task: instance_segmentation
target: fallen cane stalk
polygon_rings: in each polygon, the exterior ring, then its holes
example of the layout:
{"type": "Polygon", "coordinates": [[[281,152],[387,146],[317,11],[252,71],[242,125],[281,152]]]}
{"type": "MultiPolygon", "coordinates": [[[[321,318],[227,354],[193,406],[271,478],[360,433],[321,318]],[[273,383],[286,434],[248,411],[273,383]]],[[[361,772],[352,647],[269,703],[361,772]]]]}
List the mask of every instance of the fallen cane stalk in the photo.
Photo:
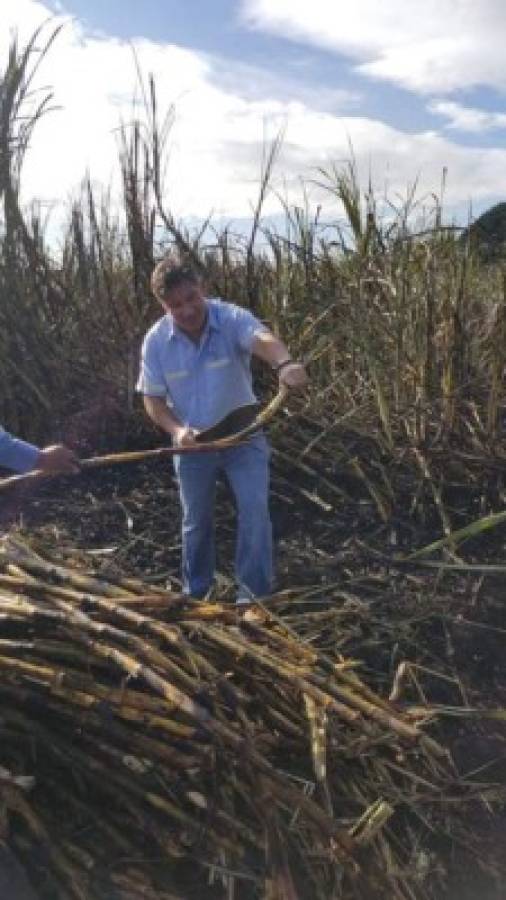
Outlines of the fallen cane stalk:
{"type": "MultiPolygon", "coordinates": [[[[264,852],[265,820],[263,807],[268,797],[274,830],[287,847],[296,890],[322,900],[343,876],[356,878],[359,892],[372,870],[376,894],[388,892],[386,866],[396,873],[395,900],[416,900],[395,839],[403,810],[446,801],[449,769],[439,765],[439,752],[420,723],[372,690],[354,671],[361,659],[343,659],[338,649],[318,650],[299,615],[279,613],[276,597],[265,603],[261,622],[238,624],[224,604],[187,601],[170,592],[157,592],[163,610],[142,609],[141,598],[151,596],[144,583],[88,573],[89,560],[58,551],[57,564],[47,561],[28,545],[6,539],[0,546],[0,616],[4,630],[0,642],[0,739],[5,769],[36,776],[36,789],[28,796],[34,811],[70,865],[83,879],[87,900],[111,890],[112,871],[100,882],[102,865],[122,851],[120,833],[126,836],[125,856],[147,844],[159,863],[239,871],[236,893],[241,890],[241,877],[260,885],[271,867],[264,852]],[[57,771],[61,790],[55,804],[52,787],[57,771]],[[102,827],[93,825],[97,814],[103,818],[102,827]],[[356,851],[367,844],[367,858],[356,851]],[[127,601],[139,597],[138,609],[127,601]]],[[[142,861],[128,858],[124,896],[163,897],[153,887],[142,887],[142,861]]],[[[21,824],[12,841],[23,841],[23,858],[48,853],[41,839],[21,824]]],[[[343,615],[338,609],[327,622],[333,630],[340,629],[343,615]]],[[[304,604],[304,593],[295,592],[284,604],[304,604]]],[[[459,782],[457,790],[469,797],[470,789],[459,782]]],[[[351,612],[361,610],[350,593],[351,612]]]]}

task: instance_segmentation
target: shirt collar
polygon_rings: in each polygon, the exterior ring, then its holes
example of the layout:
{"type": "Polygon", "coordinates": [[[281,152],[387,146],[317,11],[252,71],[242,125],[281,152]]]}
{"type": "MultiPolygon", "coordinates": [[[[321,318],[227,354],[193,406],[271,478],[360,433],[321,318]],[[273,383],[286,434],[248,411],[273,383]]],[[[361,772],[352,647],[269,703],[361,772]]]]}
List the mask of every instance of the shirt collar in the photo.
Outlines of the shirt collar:
{"type": "Polygon", "coordinates": [[[210,330],[214,330],[216,331],[220,330],[220,324],[218,314],[218,307],[206,300],[208,312],[208,326],[210,330]]]}

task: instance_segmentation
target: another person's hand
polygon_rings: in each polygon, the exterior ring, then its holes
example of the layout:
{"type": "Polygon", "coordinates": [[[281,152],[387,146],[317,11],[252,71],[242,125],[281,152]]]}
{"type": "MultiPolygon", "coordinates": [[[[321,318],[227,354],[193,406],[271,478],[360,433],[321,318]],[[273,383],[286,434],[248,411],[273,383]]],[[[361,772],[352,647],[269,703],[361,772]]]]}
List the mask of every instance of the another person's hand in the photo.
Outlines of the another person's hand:
{"type": "Polygon", "coordinates": [[[196,443],[195,439],[198,433],[195,429],[193,429],[188,426],[182,426],[174,432],[173,437],[174,444],[177,446],[188,446],[196,443]]]}
{"type": "Polygon", "coordinates": [[[279,384],[292,389],[301,389],[307,386],[309,380],[306,370],[302,364],[297,362],[291,362],[282,366],[278,372],[279,384]]]}
{"type": "Polygon", "coordinates": [[[79,472],[79,463],[76,454],[69,448],[64,445],[51,445],[40,450],[35,467],[47,473],[75,474],[79,472]]]}

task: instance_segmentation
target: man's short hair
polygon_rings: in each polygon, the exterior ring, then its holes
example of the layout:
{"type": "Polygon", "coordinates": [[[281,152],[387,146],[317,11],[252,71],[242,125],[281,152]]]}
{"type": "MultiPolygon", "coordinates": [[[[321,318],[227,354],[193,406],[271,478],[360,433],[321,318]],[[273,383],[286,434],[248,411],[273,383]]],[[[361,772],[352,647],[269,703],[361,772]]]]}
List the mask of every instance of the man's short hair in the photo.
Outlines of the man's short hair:
{"type": "Polygon", "coordinates": [[[158,263],[153,271],[151,278],[151,286],[153,293],[158,300],[164,300],[170,291],[185,282],[198,283],[200,279],[199,274],[191,264],[186,262],[176,264],[172,258],[165,258],[158,263]]]}

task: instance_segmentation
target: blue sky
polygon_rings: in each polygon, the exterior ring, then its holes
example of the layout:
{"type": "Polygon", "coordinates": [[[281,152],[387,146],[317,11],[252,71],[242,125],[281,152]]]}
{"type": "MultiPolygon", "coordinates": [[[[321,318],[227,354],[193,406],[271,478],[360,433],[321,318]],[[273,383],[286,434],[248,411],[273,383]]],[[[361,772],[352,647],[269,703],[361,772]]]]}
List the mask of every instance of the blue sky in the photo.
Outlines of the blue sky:
{"type": "MultiPolygon", "coordinates": [[[[303,93],[308,83],[317,88],[331,85],[360,94],[360,115],[378,116],[388,124],[411,132],[441,127],[441,118],[428,110],[423,98],[384,82],[376,83],[370,79],[358,78],[347,56],[323,47],[315,47],[300,39],[288,38],[247,27],[241,16],[241,4],[234,0],[141,0],[113,0],[109,2],[94,0],[69,0],[63,4],[54,1],[48,4],[55,12],[62,8],[77,17],[90,28],[128,40],[140,37],[179,44],[237,64],[246,61],[251,65],[283,77],[295,93],[303,93]]],[[[506,98],[483,85],[461,91],[467,105],[491,111],[506,109],[506,98]]],[[[464,143],[493,146],[498,133],[483,131],[479,135],[460,130],[459,140],[464,143]]],[[[338,16],[340,0],[331,0],[330,6],[338,16]]],[[[506,122],[501,130],[502,138],[506,138],[506,122]]],[[[505,38],[506,34],[506,9],[505,5],[505,38]]]]}
{"type": "Polygon", "coordinates": [[[136,79],[132,45],[145,74],[154,71],[161,106],[175,108],[175,124],[171,135],[167,195],[177,215],[202,218],[212,211],[218,216],[247,217],[255,198],[264,142],[283,128],[285,137],[266,211],[274,215],[280,194],[289,202],[300,202],[302,181],[306,181],[310,202],[333,210],[333,199],[313,186],[315,170],[346,159],[351,142],[364,186],[370,175],[379,193],[395,200],[405,195],[409,184],[417,179],[421,197],[439,189],[443,167],[448,169],[446,196],[447,216],[464,219],[471,205],[475,214],[506,195],[506,4],[501,0],[352,0],[224,0],[1,0],[0,50],[3,60],[13,27],[24,41],[36,25],[52,14],[65,25],[40,73],[40,84],[51,84],[60,109],[39,125],[27,162],[24,193],[51,205],[74,192],[87,168],[97,184],[114,184],[117,150],[115,140],[119,120],[131,118],[136,79]]]}

